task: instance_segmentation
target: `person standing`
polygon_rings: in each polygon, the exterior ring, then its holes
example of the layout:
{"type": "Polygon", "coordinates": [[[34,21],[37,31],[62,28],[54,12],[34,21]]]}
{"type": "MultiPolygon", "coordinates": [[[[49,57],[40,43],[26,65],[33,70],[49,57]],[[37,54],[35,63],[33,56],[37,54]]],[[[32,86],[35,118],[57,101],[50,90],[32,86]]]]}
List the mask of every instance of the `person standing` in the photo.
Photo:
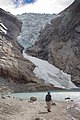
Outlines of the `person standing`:
{"type": "Polygon", "coordinates": [[[51,112],[51,110],[52,98],[51,99],[52,95],[51,97],[50,93],[49,91],[45,97],[45,99],[47,107],[47,111],[50,112],[51,112]]]}

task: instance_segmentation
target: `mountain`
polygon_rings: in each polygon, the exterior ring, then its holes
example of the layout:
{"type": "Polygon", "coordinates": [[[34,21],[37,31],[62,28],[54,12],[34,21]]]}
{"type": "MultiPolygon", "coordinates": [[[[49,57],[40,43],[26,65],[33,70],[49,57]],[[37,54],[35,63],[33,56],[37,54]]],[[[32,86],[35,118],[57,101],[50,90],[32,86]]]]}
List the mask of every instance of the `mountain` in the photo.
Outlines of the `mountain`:
{"type": "Polygon", "coordinates": [[[29,60],[34,64],[35,64],[35,67],[33,71],[37,77],[44,81],[45,83],[52,84],[56,87],[60,88],[69,89],[76,88],[76,87],[71,81],[71,76],[69,74],[63,73],[64,72],[60,70],[53,65],[52,65],[46,61],[39,59],[35,57],[29,56],[26,54],[25,53],[26,48],[27,48],[34,44],[37,39],[37,38],[40,33],[39,33],[44,27],[46,25],[50,22],[51,19],[56,17],[58,16],[54,14],[50,15],[52,14],[43,14],[29,13],[25,13],[21,15],[17,15],[17,18],[21,20],[22,22],[22,29],[20,35],[18,37],[18,43],[22,46],[24,47],[23,53],[23,57],[29,60]]]}
{"type": "Polygon", "coordinates": [[[45,60],[49,61],[49,62],[65,72],[71,74],[71,77],[72,81],[75,85],[80,87],[80,2],[79,0],[75,0],[71,5],[59,14],[58,15],[55,19],[53,19],[45,26],[43,30],[40,31],[40,34],[35,45],[34,45],[26,50],[26,53],[30,53],[29,54],[45,60]]]}
{"type": "Polygon", "coordinates": [[[0,76],[5,78],[9,80],[11,79],[12,80],[15,82],[20,82],[22,83],[32,81],[31,76],[29,74],[34,67],[31,66],[31,62],[30,64],[28,60],[27,63],[24,58],[22,56],[21,52],[22,48],[18,45],[16,41],[16,37],[20,34],[22,24],[20,20],[19,20],[15,17],[9,13],[1,9],[0,10],[0,76]],[[29,69],[27,70],[26,68],[28,67],[29,69]],[[26,75],[27,74],[29,75],[26,75]]]}
{"type": "Polygon", "coordinates": [[[25,13],[23,14],[15,16],[18,18],[18,19],[22,21],[22,28],[21,33],[18,37],[18,40],[19,44],[25,48],[31,47],[35,42],[36,40],[37,42],[37,37],[38,37],[40,33],[39,33],[44,27],[48,22],[49,24],[49,21],[57,16],[56,14],[44,14],[30,13],[25,13]]]}
{"type": "Polygon", "coordinates": [[[23,59],[22,50],[23,49],[17,42],[17,35],[18,37],[21,31],[22,22],[19,20],[14,16],[8,12],[7,12],[2,9],[0,9],[0,92],[2,87],[4,90],[6,86],[7,87],[11,89],[11,90],[16,92],[29,91],[43,90],[52,89],[54,88],[54,86],[49,84],[46,84],[36,77],[34,73],[33,74],[33,70],[35,66],[35,65],[28,60],[24,58],[23,59]]]}

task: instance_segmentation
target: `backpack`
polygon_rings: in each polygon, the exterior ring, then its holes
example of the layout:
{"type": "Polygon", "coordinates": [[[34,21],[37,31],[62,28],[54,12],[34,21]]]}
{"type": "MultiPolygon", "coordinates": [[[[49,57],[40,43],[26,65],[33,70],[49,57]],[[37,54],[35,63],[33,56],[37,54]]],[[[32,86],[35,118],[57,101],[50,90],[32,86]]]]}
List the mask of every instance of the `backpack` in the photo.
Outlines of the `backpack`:
{"type": "Polygon", "coordinates": [[[46,99],[44,100],[48,101],[51,101],[51,95],[46,95],[46,99]]]}

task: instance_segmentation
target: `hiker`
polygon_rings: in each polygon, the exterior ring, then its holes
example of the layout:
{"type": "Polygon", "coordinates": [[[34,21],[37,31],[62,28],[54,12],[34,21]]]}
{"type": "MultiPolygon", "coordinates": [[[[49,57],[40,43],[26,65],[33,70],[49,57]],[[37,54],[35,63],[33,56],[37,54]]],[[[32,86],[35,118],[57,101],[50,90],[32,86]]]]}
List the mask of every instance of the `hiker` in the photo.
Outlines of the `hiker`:
{"type": "Polygon", "coordinates": [[[51,112],[50,108],[51,110],[52,100],[50,93],[49,91],[45,98],[46,103],[47,107],[47,111],[50,112],[51,112]]]}

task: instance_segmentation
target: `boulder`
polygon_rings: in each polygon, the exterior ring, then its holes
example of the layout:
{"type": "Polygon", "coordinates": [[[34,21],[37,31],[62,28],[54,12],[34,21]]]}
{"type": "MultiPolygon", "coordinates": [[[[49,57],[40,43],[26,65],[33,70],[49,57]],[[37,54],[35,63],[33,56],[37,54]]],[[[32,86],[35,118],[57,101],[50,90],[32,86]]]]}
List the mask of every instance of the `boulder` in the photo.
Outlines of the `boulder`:
{"type": "Polygon", "coordinates": [[[66,97],[65,100],[69,99],[68,100],[71,98],[70,97],[66,97]]]}
{"type": "Polygon", "coordinates": [[[30,101],[36,101],[38,99],[35,97],[30,97],[30,101]]]}
{"type": "Polygon", "coordinates": [[[47,120],[42,117],[38,118],[35,118],[35,120],[47,120]]]}
{"type": "Polygon", "coordinates": [[[53,102],[52,105],[55,106],[56,106],[56,103],[53,102]]]}

